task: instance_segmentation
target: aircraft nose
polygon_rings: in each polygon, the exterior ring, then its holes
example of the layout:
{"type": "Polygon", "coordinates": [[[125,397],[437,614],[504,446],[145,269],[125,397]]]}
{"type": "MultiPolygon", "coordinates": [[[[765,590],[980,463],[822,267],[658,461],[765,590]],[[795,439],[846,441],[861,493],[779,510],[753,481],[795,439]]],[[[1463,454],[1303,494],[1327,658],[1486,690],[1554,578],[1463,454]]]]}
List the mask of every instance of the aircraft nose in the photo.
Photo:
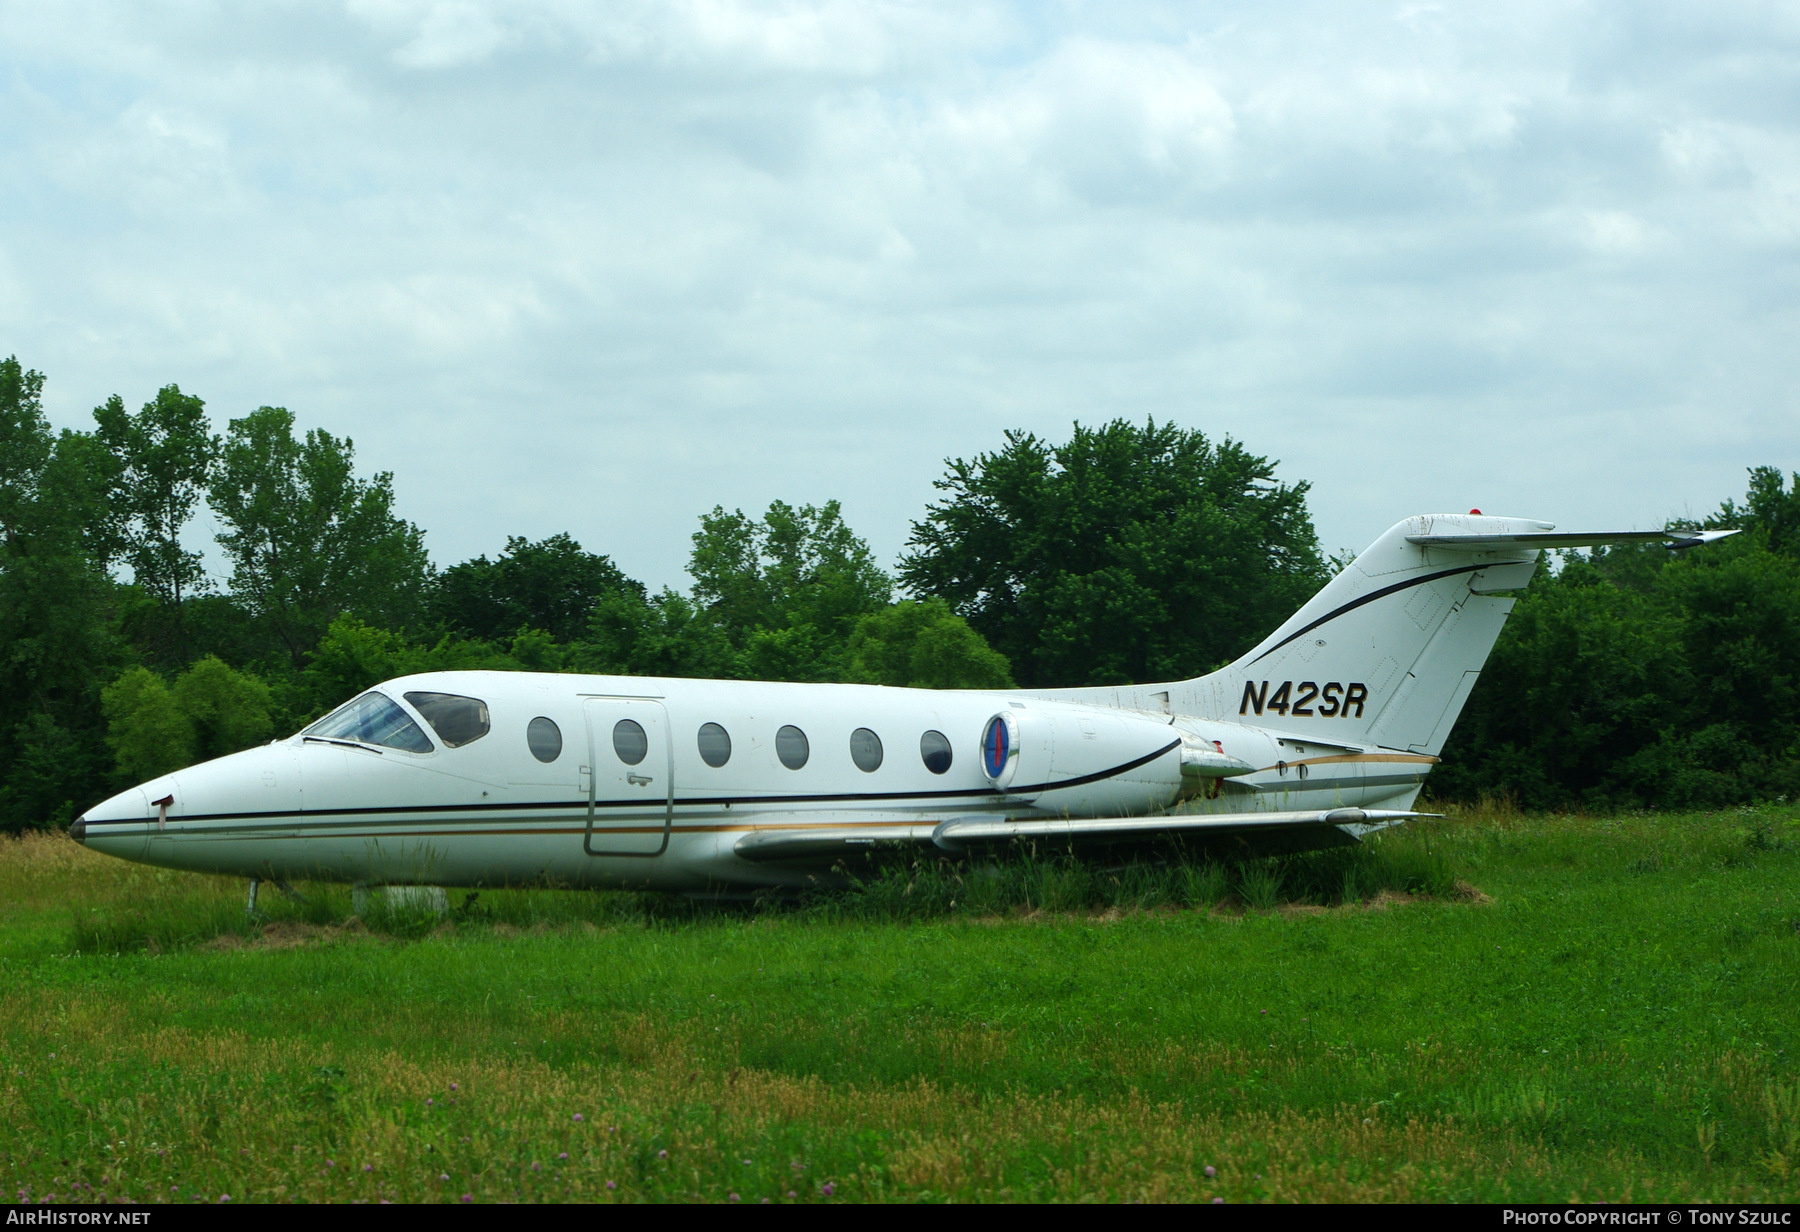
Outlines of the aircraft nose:
{"type": "Polygon", "coordinates": [[[85,845],[87,823],[85,815],[76,818],[71,824],[69,830],[70,837],[78,843],[85,845]]]}

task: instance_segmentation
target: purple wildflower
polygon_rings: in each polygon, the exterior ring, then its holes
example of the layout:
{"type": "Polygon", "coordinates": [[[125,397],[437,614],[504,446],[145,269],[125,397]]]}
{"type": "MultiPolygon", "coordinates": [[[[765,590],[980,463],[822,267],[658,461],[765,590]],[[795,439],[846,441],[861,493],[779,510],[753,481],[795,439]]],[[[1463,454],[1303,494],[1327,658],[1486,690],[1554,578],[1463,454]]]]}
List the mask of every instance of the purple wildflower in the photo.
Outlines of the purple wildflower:
{"type": "Polygon", "coordinates": [[[834,1186],[832,1182],[827,1182],[820,1188],[823,1195],[828,1197],[831,1196],[834,1190],[834,1186]]]}
{"type": "Polygon", "coordinates": [[[334,1168],[337,1166],[335,1160],[328,1159],[326,1162],[326,1168],[334,1168]]]}
{"type": "Polygon", "coordinates": [[[658,1151],[658,1159],[666,1159],[668,1155],[668,1151],[665,1148],[658,1151]]]}
{"type": "Polygon", "coordinates": [[[1212,1200],[1212,1204],[1224,1204],[1224,1197],[1215,1196],[1212,1200]]]}
{"type": "Polygon", "coordinates": [[[472,1202],[472,1195],[466,1192],[460,1196],[460,1201],[465,1203],[472,1202]]]}
{"type": "Polygon", "coordinates": [[[365,1164],[362,1168],[362,1172],[372,1172],[372,1164],[365,1164]]]}
{"type": "Polygon", "coordinates": [[[440,1182],[448,1182],[450,1178],[449,1178],[448,1174],[440,1174],[440,1182]]]}
{"type": "Polygon", "coordinates": [[[453,1081],[449,1085],[449,1091],[455,1091],[459,1090],[459,1084],[453,1081]]]}
{"type": "Polygon", "coordinates": [[[218,1200],[221,1203],[227,1203],[231,1201],[231,1195],[228,1193],[222,1193],[218,1200]]]}
{"type": "Polygon", "coordinates": [[[729,1193],[728,1200],[731,1202],[737,1202],[740,1200],[739,1195],[735,1192],[729,1193]]]}
{"type": "Polygon", "coordinates": [[[616,1182],[612,1180],[608,1180],[606,1183],[606,1187],[608,1190],[612,1190],[616,1188],[616,1182]]]}
{"type": "Polygon", "coordinates": [[[583,1121],[585,1117],[580,1113],[575,1113],[573,1116],[573,1121],[578,1123],[583,1121]]]}
{"type": "Polygon", "coordinates": [[[428,1097],[426,1101],[427,1106],[433,1106],[435,1103],[435,1099],[428,1097]]]}
{"type": "Polygon", "coordinates": [[[1204,1169],[1204,1175],[1209,1178],[1216,1176],[1216,1171],[1215,1167],[1211,1165],[1207,1165],[1204,1169]]]}
{"type": "Polygon", "coordinates": [[[562,1152],[558,1154],[558,1159],[566,1160],[568,1157],[568,1152],[562,1152]]]}
{"type": "Polygon", "coordinates": [[[797,1191],[789,1190],[786,1195],[789,1199],[793,1199],[797,1198],[797,1191]]]}

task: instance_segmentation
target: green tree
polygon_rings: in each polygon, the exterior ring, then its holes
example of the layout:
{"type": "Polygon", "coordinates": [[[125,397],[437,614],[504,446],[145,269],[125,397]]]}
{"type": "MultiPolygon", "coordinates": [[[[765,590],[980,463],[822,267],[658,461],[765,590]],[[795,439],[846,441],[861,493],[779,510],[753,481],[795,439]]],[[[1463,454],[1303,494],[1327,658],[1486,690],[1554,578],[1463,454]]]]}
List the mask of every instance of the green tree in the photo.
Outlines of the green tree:
{"type": "Polygon", "coordinates": [[[341,617],[333,621],[315,649],[303,674],[311,715],[326,712],[379,682],[427,669],[427,651],[394,631],[373,627],[353,617],[341,617]]]}
{"type": "Polygon", "coordinates": [[[92,799],[103,777],[99,686],[121,667],[126,651],[116,633],[116,588],[105,572],[113,537],[106,497],[111,483],[109,454],[91,435],[52,431],[41,409],[42,376],[11,357],[0,363],[0,649],[0,695],[8,700],[8,716],[0,728],[0,778],[8,787],[0,796],[0,828],[15,829],[66,820],[69,812],[92,799]]]}
{"type": "Polygon", "coordinates": [[[1740,506],[1730,499],[1723,502],[1718,512],[1706,520],[1705,527],[1746,530],[1760,537],[1771,551],[1800,557],[1800,474],[1795,474],[1785,484],[1782,470],[1771,466],[1749,468],[1750,481],[1744,505],[1740,506]]]}
{"type": "Polygon", "coordinates": [[[1705,550],[1685,552],[1666,566],[1664,584],[1669,603],[1681,614],[1682,658],[1691,677],[1692,703],[1684,730],[1676,738],[1686,743],[1713,727],[1709,740],[1728,743],[1738,751],[1731,758],[1739,780],[1739,791],[1718,793],[1718,803],[1747,796],[1784,794],[1800,787],[1800,555],[1774,551],[1760,535],[1741,544],[1731,539],[1705,550]]]}
{"type": "MultiPolygon", "coordinates": [[[[373,626],[349,615],[333,621],[299,676],[296,721],[309,721],[374,685],[401,676],[430,671],[467,670],[516,670],[526,664],[487,643],[443,637],[433,645],[422,645],[393,630],[373,626]]],[[[514,647],[527,655],[544,654],[543,634],[527,631],[514,640],[514,647]]],[[[560,655],[554,655],[549,662],[540,662],[534,670],[561,670],[560,655]]]]}
{"type": "Polygon", "coordinates": [[[193,764],[197,741],[193,722],[178,703],[172,689],[155,673],[141,666],[130,669],[102,691],[102,704],[107,720],[107,741],[114,753],[119,773],[128,781],[140,783],[193,764]]]}
{"type": "Polygon", "coordinates": [[[293,416],[283,408],[265,407],[231,423],[209,500],[227,529],[217,537],[233,563],[232,590],[277,637],[295,665],[300,665],[334,619],[349,612],[383,628],[402,629],[418,621],[431,569],[420,530],[393,514],[392,473],[382,472],[365,481],[354,475],[352,442],[315,429],[301,441],[293,436],[293,416]]]}
{"type": "Polygon", "coordinates": [[[268,684],[253,674],[236,671],[213,655],[201,658],[176,679],[171,691],[177,705],[190,722],[195,734],[197,756],[202,760],[223,756],[268,740],[273,730],[271,691],[268,684]]]}
{"type": "Polygon", "coordinates": [[[717,507],[702,519],[689,566],[695,602],[739,654],[738,674],[764,679],[839,680],[847,669],[848,641],[858,619],[887,605],[893,585],[859,537],[843,522],[838,502],[796,508],[776,500],[760,520],[717,507]]]}
{"type": "Polygon", "coordinates": [[[1309,484],[1273,482],[1274,464],[1227,438],[1214,446],[1201,432],[1148,421],[1141,427],[1118,420],[1094,430],[1076,424],[1071,440],[1056,446],[1027,433],[1008,432],[1004,449],[954,461],[936,487],[948,494],[915,523],[899,576],[914,596],[940,596],[1010,662],[1013,673],[1028,687],[1122,683],[1191,677],[1214,668],[1248,649],[1315,592],[1328,575],[1304,501],[1309,484]]]}
{"type": "Polygon", "coordinates": [[[0,362],[0,526],[10,544],[22,534],[38,501],[40,484],[55,447],[55,438],[42,412],[41,395],[44,379],[42,373],[24,369],[14,355],[0,362]]]}
{"type": "Polygon", "coordinates": [[[1601,561],[1570,560],[1557,575],[1541,569],[1511,615],[1432,778],[1432,791],[1457,796],[1510,795],[1534,807],[1564,807],[1581,802],[1606,803],[1617,785],[1622,761],[1659,740],[1664,730],[1687,713],[1692,681],[1682,651],[1681,615],[1657,592],[1615,584],[1601,561]]]}
{"type": "Polygon", "coordinates": [[[1510,794],[1529,807],[1716,806],[1800,792],[1800,558],[1783,529],[1793,495],[1774,467],[1752,469],[1750,491],[1743,506],[1727,500],[1710,524],[1735,524],[1745,533],[1705,548],[1674,553],[1658,548],[1614,548],[1566,558],[1560,571],[1541,570],[1514,609],[1432,779],[1433,792],[1452,797],[1510,794]]]}
{"type": "Polygon", "coordinates": [[[860,618],[850,640],[850,680],[864,683],[921,688],[1001,689],[1013,687],[1008,663],[938,597],[921,600],[905,600],[860,618]]]}
{"type": "Polygon", "coordinates": [[[602,599],[592,611],[585,639],[571,648],[566,669],[597,673],[699,678],[729,678],[740,674],[741,657],[725,627],[687,597],[667,588],[648,599],[624,592],[602,599]]]}
{"type": "Polygon", "coordinates": [[[485,555],[445,569],[435,581],[430,609],[431,618],[463,636],[496,641],[510,637],[522,629],[542,630],[561,642],[573,641],[584,634],[596,603],[614,594],[645,598],[642,585],[626,577],[607,557],[586,552],[569,534],[557,534],[534,544],[522,537],[508,537],[506,551],[491,563],[485,555]]]}
{"type": "Polygon", "coordinates": [[[107,722],[106,741],[113,751],[117,771],[127,782],[142,782],[201,761],[227,755],[266,740],[273,729],[270,686],[254,675],[235,671],[215,657],[205,656],[170,684],[142,665],[128,670],[100,693],[107,722]]]}
{"type": "Polygon", "coordinates": [[[98,438],[113,455],[115,488],[111,496],[112,513],[119,520],[123,559],[132,569],[136,584],[163,603],[178,610],[185,596],[205,588],[206,578],[200,553],[185,549],[180,538],[207,488],[219,449],[219,438],[210,432],[203,401],[170,384],[133,416],[116,394],[94,412],[98,438]]]}

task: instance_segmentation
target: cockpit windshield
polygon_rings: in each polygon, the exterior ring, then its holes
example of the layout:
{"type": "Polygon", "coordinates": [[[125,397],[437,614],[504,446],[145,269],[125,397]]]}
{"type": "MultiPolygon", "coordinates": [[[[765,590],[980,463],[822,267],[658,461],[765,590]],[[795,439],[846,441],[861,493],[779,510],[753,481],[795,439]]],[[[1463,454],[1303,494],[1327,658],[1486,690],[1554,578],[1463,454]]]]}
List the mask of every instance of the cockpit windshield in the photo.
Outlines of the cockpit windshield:
{"type": "Polygon", "coordinates": [[[302,736],[346,740],[418,753],[432,752],[430,740],[413,720],[394,702],[378,692],[368,692],[356,698],[305,730],[302,736]]]}
{"type": "Polygon", "coordinates": [[[472,742],[487,734],[491,727],[487,705],[479,699],[445,693],[417,691],[405,693],[405,698],[428,722],[446,747],[455,748],[472,742]]]}

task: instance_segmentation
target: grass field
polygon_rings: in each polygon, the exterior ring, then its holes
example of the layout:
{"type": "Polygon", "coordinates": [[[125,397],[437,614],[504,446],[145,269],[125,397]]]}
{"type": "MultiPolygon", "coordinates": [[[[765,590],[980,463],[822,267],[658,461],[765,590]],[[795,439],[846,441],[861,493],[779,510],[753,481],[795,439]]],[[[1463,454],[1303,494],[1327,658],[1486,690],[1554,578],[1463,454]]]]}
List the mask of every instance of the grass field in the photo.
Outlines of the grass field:
{"type": "Polygon", "coordinates": [[[1800,1182],[1800,809],[1583,819],[1470,812],[1377,839],[1360,857],[1155,872],[1026,860],[980,876],[893,869],[860,894],[731,911],[629,895],[486,891],[448,922],[387,914],[351,921],[347,889],[303,886],[306,905],[264,894],[265,919],[243,918],[243,884],[123,865],[53,836],[0,841],[0,1175],[9,1198],[172,1200],[1031,1200],[1795,1200],[1800,1182]]]}

